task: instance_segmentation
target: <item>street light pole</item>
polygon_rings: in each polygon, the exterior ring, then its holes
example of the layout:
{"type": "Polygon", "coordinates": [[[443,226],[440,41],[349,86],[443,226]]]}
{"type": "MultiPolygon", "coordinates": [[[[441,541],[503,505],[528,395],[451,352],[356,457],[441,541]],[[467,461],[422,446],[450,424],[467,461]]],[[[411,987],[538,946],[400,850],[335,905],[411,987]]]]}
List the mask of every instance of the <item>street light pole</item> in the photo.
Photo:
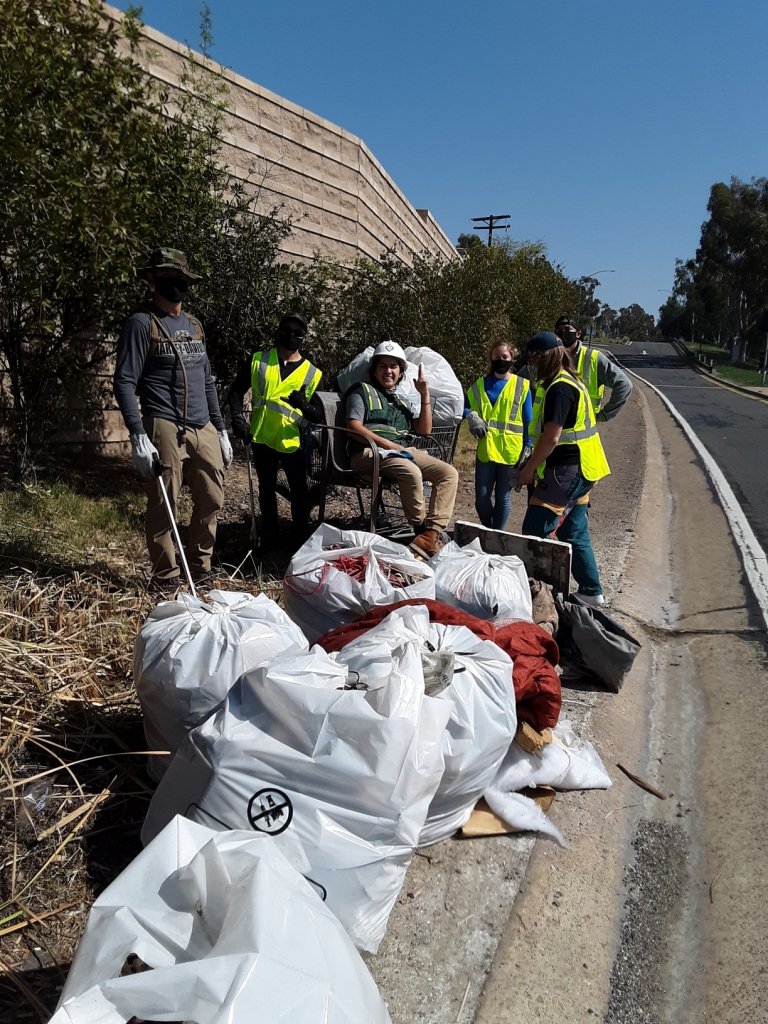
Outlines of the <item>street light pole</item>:
{"type": "MultiPolygon", "coordinates": [[[[602,269],[591,273],[582,277],[582,282],[591,278],[596,279],[598,274],[611,273],[615,272],[615,269],[602,269]]],[[[588,337],[587,346],[590,349],[592,343],[594,331],[594,317],[589,317],[588,337]]],[[[582,283],[580,286],[582,290],[582,305],[584,305],[584,298],[586,291],[586,286],[582,283]]],[[[600,282],[598,280],[596,286],[600,286],[600,282]]]]}

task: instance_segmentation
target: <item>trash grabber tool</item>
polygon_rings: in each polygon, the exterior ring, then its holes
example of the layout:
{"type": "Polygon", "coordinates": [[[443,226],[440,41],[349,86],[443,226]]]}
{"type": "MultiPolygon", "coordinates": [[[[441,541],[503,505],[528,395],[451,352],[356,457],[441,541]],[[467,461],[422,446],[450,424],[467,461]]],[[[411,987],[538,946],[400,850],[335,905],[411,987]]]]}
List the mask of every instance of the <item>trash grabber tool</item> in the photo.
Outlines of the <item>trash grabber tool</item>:
{"type": "Polygon", "coordinates": [[[193,597],[197,597],[196,591],[189,567],[186,558],[164,481],[162,475],[164,467],[160,461],[159,457],[155,457],[153,464],[153,470],[158,481],[171,528],[177,547],[179,554],[187,579],[193,597]]]}
{"type": "Polygon", "coordinates": [[[249,490],[251,517],[251,526],[250,539],[253,550],[259,547],[259,534],[256,522],[255,502],[253,478],[253,472],[251,460],[251,447],[249,441],[243,441],[246,453],[246,458],[249,490]]]}

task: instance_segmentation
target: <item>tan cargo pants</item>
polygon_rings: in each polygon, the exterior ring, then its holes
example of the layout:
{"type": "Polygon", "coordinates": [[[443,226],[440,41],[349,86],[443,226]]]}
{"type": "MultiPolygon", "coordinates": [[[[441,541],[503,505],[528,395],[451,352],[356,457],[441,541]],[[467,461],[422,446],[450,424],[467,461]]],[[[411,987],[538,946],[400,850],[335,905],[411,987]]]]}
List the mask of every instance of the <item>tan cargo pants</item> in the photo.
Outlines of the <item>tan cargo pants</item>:
{"type": "MultiPolygon", "coordinates": [[[[402,457],[386,458],[381,463],[381,476],[397,483],[404,512],[410,524],[415,526],[424,522],[426,528],[445,529],[452,518],[458,485],[458,472],[453,466],[430,455],[419,449],[411,447],[406,449],[413,457],[413,461],[402,457]],[[425,515],[424,480],[432,484],[429,506],[425,515]]],[[[372,453],[369,448],[350,457],[350,468],[361,476],[370,478],[372,453]]]]}
{"type": "MultiPolygon", "coordinates": [[[[217,515],[223,504],[224,467],[217,431],[210,422],[203,428],[186,427],[185,440],[179,443],[177,424],[166,420],[145,418],[144,425],[148,436],[157,449],[164,467],[163,476],[174,517],[177,513],[177,502],[183,481],[190,487],[193,505],[187,538],[186,553],[191,573],[196,576],[209,571],[216,535],[217,515]]],[[[174,579],[180,576],[170,524],[158,481],[147,480],[147,507],[145,521],[146,540],[154,579],[174,579]]]]}

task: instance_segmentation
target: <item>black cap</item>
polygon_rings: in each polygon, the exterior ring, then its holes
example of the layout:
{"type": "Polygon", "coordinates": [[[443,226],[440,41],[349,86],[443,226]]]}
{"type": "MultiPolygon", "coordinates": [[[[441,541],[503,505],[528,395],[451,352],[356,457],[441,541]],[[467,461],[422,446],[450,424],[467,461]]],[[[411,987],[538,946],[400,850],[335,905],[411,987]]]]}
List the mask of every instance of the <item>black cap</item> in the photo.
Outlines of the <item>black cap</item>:
{"type": "Polygon", "coordinates": [[[573,327],[574,329],[578,329],[576,324],[566,315],[561,315],[558,319],[555,324],[555,330],[562,327],[573,327]]]}
{"type": "Polygon", "coordinates": [[[306,319],[302,315],[295,313],[288,313],[281,317],[279,324],[279,328],[287,327],[289,323],[294,322],[299,324],[305,333],[306,333],[308,327],[306,319]]]}

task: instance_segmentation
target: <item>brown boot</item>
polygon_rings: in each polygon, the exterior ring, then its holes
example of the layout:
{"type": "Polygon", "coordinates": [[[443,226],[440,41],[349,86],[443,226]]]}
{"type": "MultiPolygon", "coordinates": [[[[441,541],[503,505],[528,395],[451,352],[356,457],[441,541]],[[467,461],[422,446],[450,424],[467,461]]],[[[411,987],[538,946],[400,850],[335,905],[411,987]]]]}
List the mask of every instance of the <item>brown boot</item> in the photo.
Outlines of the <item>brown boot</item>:
{"type": "Polygon", "coordinates": [[[428,528],[414,537],[410,545],[411,550],[418,556],[425,559],[429,559],[435,556],[441,549],[443,545],[440,531],[434,528],[428,528]]]}

